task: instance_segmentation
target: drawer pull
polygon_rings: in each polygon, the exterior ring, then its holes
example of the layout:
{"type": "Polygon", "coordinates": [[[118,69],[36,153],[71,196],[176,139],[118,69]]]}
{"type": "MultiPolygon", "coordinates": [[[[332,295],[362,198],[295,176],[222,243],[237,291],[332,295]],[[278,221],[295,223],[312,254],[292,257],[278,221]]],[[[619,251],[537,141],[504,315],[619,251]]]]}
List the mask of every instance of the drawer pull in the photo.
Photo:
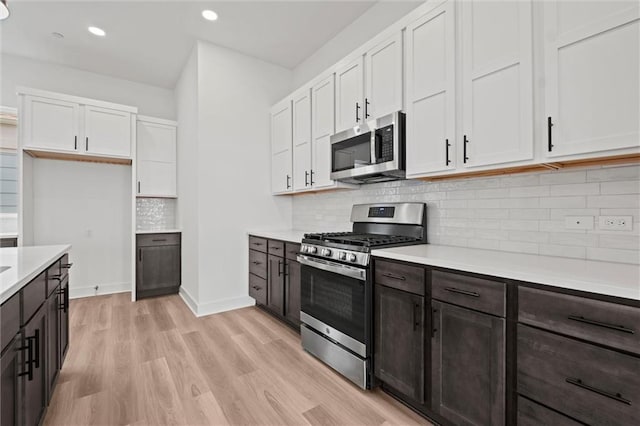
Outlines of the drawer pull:
{"type": "Polygon", "coordinates": [[[573,385],[598,394],[617,401],[623,403],[627,405],[631,405],[631,401],[622,397],[621,393],[613,393],[602,390],[583,383],[581,379],[573,378],[565,378],[566,382],[573,385]]]}
{"type": "Polygon", "coordinates": [[[271,247],[272,250],[280,250],[280,247],[271,247]]]}
{"type": "Polygon", "coordinates": [[[581,316],[570,315],[567,319],[588,324],[613,330],[631,334],[634,334],[634,330],[625,327],[620,325],[614,325],[601,322],[594,320],[588,319],[581,316]]]}
{"type": "Polygon", "coordinates": [[[252,288],[258,291],[261,290],[261,287],[257,286],[252,286],[252,288]]]}
{"type": "Polygon", "coordinates": [[[476,292],[464,290],[456,288],[450,287],[446,287],[445,290],[450,292],[459,294],[478,298],[479,296],[480,298],[480,294],[476,292]]]}
{"type": "Polygon", "coordinates": [[[67,264],[63,264],[60,266],[64,269],[70,269],[72,267],[73,263],[65,263],[67,264]]]}
{"type": "Polygon", "coordinates": [[[259,265],[263,262],[257,261],[252,261],[251,263],[255,265],[259,265]]]}
{"type": "Polygon", "coordinates": [[[165,238],[161,238],[163,239],[152,239],[153,242],[164,242],[168,240],[165,238]]]}
{"type": "Polygon", "coordinates": [[[382,275],[388,278],[394,279],[397,280],[404,281],[407,279],[403,276],[396,275],[392,273],[383,273],[382,275]]]}
{"type": "Polygon", "coordinates": [[[258,246],[262,246],[264,244],[259,242],[255,242],[251,244],[258,246]]]}

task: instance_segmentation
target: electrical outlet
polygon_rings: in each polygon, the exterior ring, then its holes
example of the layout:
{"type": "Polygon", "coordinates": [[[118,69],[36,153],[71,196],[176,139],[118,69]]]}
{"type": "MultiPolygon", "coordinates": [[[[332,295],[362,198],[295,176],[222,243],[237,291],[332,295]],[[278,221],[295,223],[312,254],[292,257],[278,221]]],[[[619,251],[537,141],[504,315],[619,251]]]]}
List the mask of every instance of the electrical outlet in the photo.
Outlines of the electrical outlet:
{"type": "Polygon", "coordinates": [[[575,229],[590,230],[594,228],[594,216],[565,216],[565,229],[575,229]]]}
{"type": "Polygon", "coordinates": [[[599,229],[604,230],[625,231],[629,231],[633,229],[633,216],[599,216],[599,229]]]}

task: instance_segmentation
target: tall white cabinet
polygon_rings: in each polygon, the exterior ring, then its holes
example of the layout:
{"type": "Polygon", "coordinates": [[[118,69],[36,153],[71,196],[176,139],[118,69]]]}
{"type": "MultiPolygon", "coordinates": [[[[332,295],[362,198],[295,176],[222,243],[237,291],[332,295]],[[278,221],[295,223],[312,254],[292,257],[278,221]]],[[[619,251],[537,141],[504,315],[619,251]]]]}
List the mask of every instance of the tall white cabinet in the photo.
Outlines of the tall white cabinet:
{"type": "Polygon", "coordinates": [[[136,161],[137,169],[136,196],[141,197],[160,197],[173,198],[177,197],[176,180],[177,125],[175,121],[165,120],[144,116],[138,116],[137,125],[137,150],[136,161]]]}
{"type": "Polygon", "coordinates": [[[640,4],[636,1],[568,1],[548,0],[544,5],[545,98],[546,120],[546,155],[550,158],[636,147],[640,146],[640,78],[640,27],[639,12],[640,4]]]}
{"type": "Polygon", "coordinates": [[[312,158],[312,132],[311,91],[309,88],[305,88],[292,98],[293,130],[293,191],[305,190],[311,186],[312,158]]]}

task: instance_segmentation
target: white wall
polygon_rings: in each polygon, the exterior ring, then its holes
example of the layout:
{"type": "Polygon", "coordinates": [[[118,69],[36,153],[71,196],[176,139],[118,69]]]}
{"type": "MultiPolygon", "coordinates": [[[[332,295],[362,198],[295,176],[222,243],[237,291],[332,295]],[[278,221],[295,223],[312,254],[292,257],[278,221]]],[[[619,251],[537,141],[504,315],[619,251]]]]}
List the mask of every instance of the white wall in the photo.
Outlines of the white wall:
{"type": "Polygon", "coordinates": [[[388,0],[377,2],[363,14],[300,64],[293,69],[293,88],[298,88],[325,70],[333,65],[408,13],[412,10],[424,3],[424,1],[388,0]]]}
{"type": "Polygon", "coordinates": [[[140,114],[169,119],[175,119],[176,115],[173,92],[166,89],[111,77],[14,55],[2,54],[0,58],[0,106],[17,107],[16,86],[23,86],[134,106],[138,106],[140,114]]]}
{"type": "Polygon", "coordinates": [[[177,155],[178,163],[177,172],[178,198],[178,220],[182,233],[182,270],[181,291],[185,292],[192,302],[197,301],[199,296],[199,255],[198,190],[199,186],[197,165],[198,161],[198,93],[197,50],[194,48],[182,72],[175,89],[175,101],[177,109],[178,133],[177,155]]]}
{"type": "Polygon", "coordinates": [[[70,271],[70,293],[72,297],[97,294],[92,287],[99,285],[98,294],[130,290],[132,264],[131,241],[131,166],[39,159],[34,159],[31,179],[33,195],[33,220],[32,227],[35,245],[71,244],[70,260],[75,264],[70,271]]]}

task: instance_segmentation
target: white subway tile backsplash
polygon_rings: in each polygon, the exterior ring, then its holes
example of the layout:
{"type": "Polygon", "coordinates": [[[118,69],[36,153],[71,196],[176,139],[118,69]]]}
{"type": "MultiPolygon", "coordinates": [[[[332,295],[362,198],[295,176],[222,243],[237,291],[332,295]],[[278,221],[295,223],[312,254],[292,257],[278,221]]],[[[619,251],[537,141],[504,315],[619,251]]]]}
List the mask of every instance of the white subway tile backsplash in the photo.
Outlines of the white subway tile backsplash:
{"type": "Polygon", "coordinates": [[[351,225],[349,221],[352,203],[404,201],[426,202],[428,207],[428,234],[429,243],[483,248],[564,257],[585,258],[638,264],[640,250],[640,165],[609,167],[593,167],[581,169],[551,171],[475,179],[471,178],[432,182],[416,180],[399,181],[367,185],[358,190],[311,194],[293,197],[293,228],[314,231],[348,230],[351,225]],[[565,228],[565,216],[593,216],[596,222],[601,215],[633,216],[634,226],[633,231],[571,230],[565,228]]]}

